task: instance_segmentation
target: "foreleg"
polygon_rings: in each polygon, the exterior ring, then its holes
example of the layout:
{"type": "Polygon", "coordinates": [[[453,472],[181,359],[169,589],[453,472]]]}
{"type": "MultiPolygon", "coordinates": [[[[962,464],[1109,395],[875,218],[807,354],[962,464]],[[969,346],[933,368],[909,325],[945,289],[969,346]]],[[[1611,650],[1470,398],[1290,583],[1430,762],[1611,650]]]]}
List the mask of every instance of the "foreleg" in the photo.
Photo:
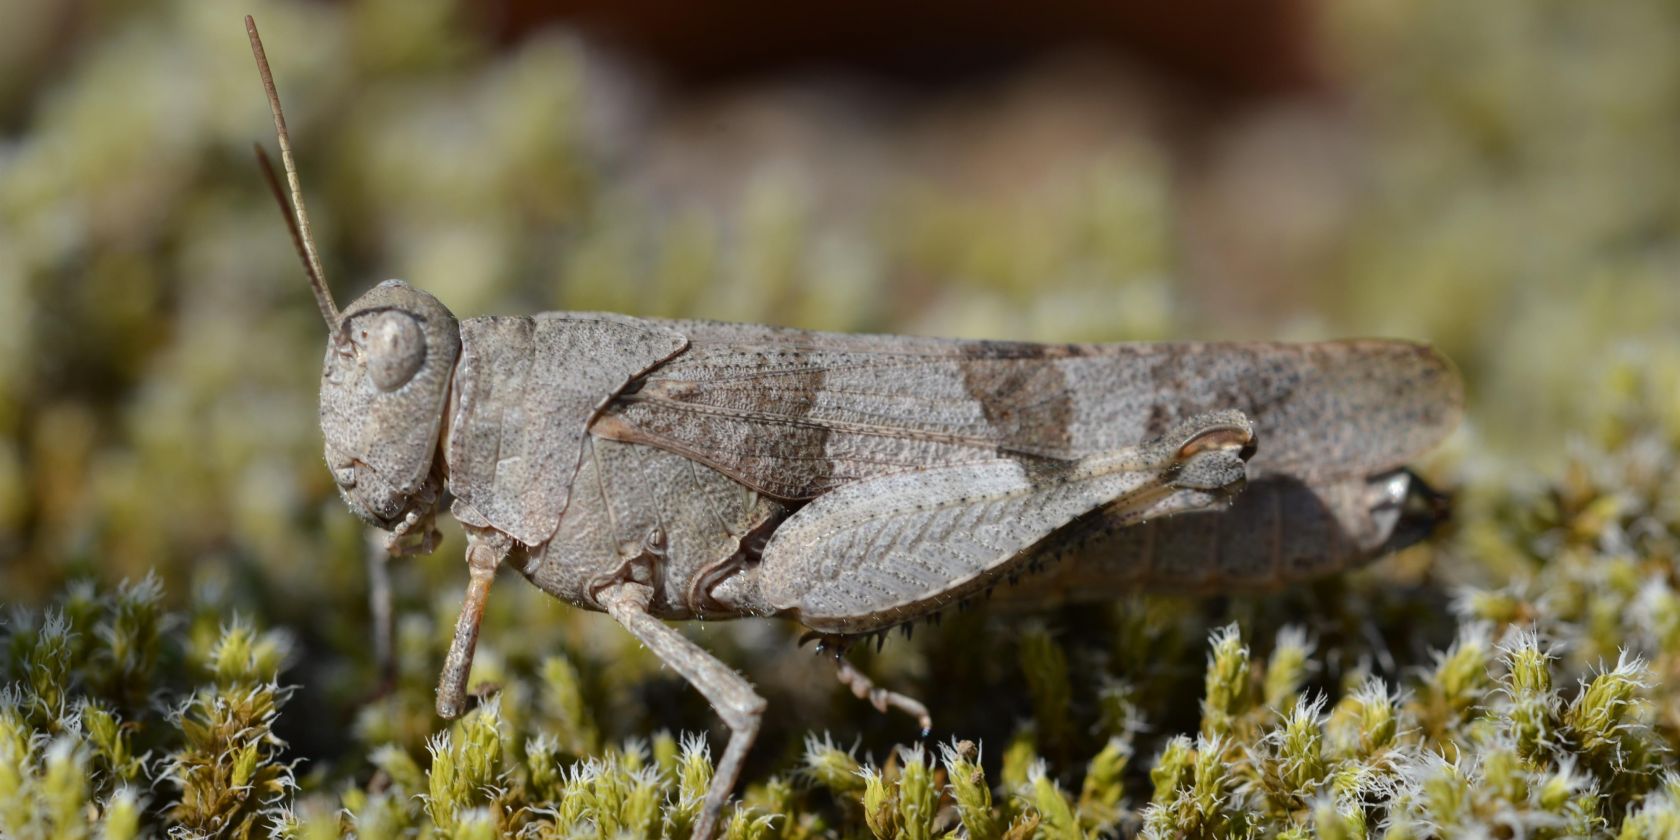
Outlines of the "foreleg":
{"type": "Polygon", "coordinates": [[[378,695],[383,696],[396,686],[397,672],[393,650],[394,620],[390,565],[393,554],[384,533],[370,528],[366,546],[366,569],[369,585],[369,602],[370,616],[373,626],[373,650],[380,682],[378,695]]]}
{"type": "Polygon", "coordinates": [[[470,576],[468,588],[441,675],[437,691],[436,708],[439,715],[447,719],[458,717],[464,710],[467,684],[489,588],[497,569],[511,550],[511,540],[498,532],[469,528],[466,558],[470,576]]]}

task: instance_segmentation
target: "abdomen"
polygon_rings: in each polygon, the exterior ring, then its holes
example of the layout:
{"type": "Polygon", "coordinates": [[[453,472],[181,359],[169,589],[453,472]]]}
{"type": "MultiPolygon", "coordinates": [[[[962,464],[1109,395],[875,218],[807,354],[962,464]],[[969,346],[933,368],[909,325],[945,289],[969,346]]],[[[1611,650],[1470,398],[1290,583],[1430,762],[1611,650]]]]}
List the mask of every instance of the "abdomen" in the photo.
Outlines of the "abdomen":
{"type": "Polygon", "coordinates": [[[1286,475],[1256,479],[1237,496],[1229,510],[1179,515],[1124,528],[1113,527],[1098,514],[1053,536],[1039,547],[1039,570],[993,592],[996,600],[1032,607],[1068,602],[1112,599],[1136,591],[1195,593],[1265,590],[1352,568],[1425,538],[1442,514],[1436,494],[1404,470],[1313,487],[1286,475]]]}

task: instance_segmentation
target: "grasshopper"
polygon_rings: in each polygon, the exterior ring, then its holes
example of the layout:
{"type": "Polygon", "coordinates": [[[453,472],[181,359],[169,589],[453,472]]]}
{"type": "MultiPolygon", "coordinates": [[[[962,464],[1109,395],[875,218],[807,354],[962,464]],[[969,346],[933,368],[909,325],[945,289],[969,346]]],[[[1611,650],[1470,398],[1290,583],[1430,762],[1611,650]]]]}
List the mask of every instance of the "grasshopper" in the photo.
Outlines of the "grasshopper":
{"type": "Polygon", "coordinates": [[[440,716],[459,715],[491,578],[505,564],[563,602],[607,613],[705,696],[731,729],[694,833],[710,837],[756,735],[765,703],[748,682],[664,620],[779,617],[798,621],[835,650],[841,682],[883,710],[894,706],[930,723],[920,702],[876,686],[841,657],[848,641],[931,616],[1042,565],[1013,595],[1031,605],[1150,588],[1214,590],[1274,586],[1361,563],[1423,537],[1442,513],[1441,499],[1402,466],[1453,429],[1463,402],[1457,371],[1430,347],[1402,341],[1362,340],[1321,343],[1043,344],[824,333],[762,326],[574,312],[458,319],[429,293],[390,279],[341,310],[333,302],[312,237],[281,106],[254,21],[245,25],[273,115],[290,198],[260,146],[256,148],[329,330],[319,400],[327,464],[349,509],[383,531],[390,553],[430,552],[436,544],[435,518],[446,504],[467,535],[468,588],[436,693],[440,716]]]}

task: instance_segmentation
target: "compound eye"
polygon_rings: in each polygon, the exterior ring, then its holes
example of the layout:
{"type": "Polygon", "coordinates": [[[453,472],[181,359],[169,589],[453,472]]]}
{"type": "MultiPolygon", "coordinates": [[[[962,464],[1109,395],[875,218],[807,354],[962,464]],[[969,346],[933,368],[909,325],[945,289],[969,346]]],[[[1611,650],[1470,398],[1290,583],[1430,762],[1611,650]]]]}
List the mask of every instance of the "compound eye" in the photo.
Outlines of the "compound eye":
{"type": "Polygon", "coordinates": [[[412,378],[424,362],[426,351],[424,335],[415,318],[398,311],[385,311],[373,315],[358,331],[358,337],[366,355],[370,377],[381,391],[389,392],[398,389],[412,378]]]}
{"type": "Polygon", "coordinates": [[[1222,426],[1202,431],[1182,444],[1178,452],[1179,459],[1188,459],[1202,452],[1237,450],[1239,457],[1246,461],[1255,454],[1256,447],[1252,433],[1246,429],[1222,426]]]}

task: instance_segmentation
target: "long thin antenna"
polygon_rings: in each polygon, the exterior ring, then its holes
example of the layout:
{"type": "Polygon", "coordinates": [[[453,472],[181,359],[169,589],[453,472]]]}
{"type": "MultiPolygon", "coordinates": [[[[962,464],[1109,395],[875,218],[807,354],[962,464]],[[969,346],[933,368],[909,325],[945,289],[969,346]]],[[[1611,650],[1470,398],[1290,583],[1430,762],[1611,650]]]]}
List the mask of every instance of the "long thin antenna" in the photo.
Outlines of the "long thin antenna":
{"type": "Polygon", "coordinates": [[[291,200],[289,208],[273,171],[272,164],[258,145],[257,152],[266,177],[283,209],[288,209],[288,227],[298,248],[319,306],[330,330],[336,330],[339,320],[339,312],[325,281],[320,259],[313,240],[298,175],[278,94],[254,19],[247,14],[245,22],[252,49],[272,112],[283,163],[291,193],[291,200]]]}
{"type": "MultiPolygon", "coordinates": [[[[254,143],[253,148],[260,170],[281,212],[299,258],[314,288],[321,289],[325,286],[318,280],[310,261],[310,256],[293,211],[273,163],[260,143],[254,143]]],[[[330,293],[317,292],[317,297],[323,316],[327,321],[330,329],[334,329],[337,319],[330,293]]]]}

